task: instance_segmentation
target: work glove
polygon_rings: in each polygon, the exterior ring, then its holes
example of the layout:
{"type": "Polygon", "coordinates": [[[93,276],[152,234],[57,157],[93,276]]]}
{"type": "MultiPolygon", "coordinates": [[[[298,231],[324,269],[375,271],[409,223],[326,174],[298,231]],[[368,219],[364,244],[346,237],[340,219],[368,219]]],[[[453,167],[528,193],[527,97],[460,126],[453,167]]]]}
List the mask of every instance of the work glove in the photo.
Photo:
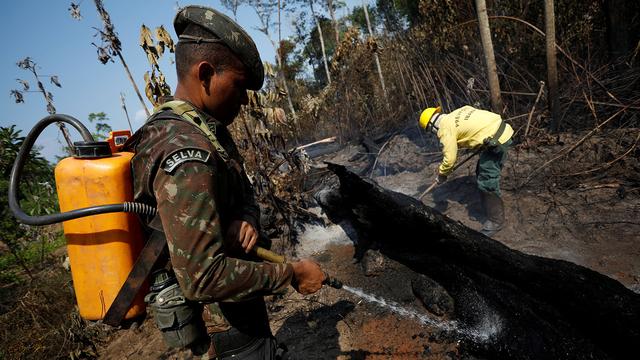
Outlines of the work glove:
{"type": "Polygon", "coordinates": [[[443,184],[444,183],[447,181],[447,176],[443,175],[438,172],[437,176],[435,180],[435,182],[439,185],[443,184]]]}

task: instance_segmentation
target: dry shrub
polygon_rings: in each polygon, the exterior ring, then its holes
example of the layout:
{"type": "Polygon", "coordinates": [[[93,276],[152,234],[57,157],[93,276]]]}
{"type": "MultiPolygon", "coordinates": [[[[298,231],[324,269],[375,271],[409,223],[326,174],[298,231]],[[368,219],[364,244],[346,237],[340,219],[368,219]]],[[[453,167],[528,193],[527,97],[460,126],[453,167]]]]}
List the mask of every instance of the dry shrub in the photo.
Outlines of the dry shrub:
{"type": "MultiPolygon", "coordinates": [[[[332,84],[316,93],[304,95],[299,116],[300,138],[311,140],[337,135],[346,140],[380,136],[397,127],[414,126],[421,110],[427,107],[441,105],[446,112],[467,104],[482,108],[490,108],[488,85],[473,4],[454,1],[422,0],[419,7],[422,17],[420,24],[406,31],[388,34],[369,41],[355,28],[343,35],[332,64],[332,84]],[[386,95],[382,92],[374,60],[374,52],[379,55],[387,90],[386,95]]],[[[625,106],[630,105],[608,127],[635,127],[639,125],[640,94],[637,90],[640,79],[640,69],[633,65],[633,58],[622,58],[612,62],[603,45],[605,14],[600,3],[593,1],[581,2],[559,1],[557,5],[557,39],[562,49],[558,54],[560,77],[560,97],[562,120],[565,130],[579,130],[592,128],[625,106]]],[[[493,2],[489,4],[494,42],[504,106],[503,114],[518,132],[517,136],[521,140],[529,121],[529,136],[545,136],[548,121],[546,89],[529,120],[542,81],[546,81],[544,37],[536,29],[544,28],[543,3],[493,2]]]]}
{"type": "Polygon", "coordinates": [[[301,138],[308,141],[322,138],[337,135],[343,140],[349,140],[363,137],[373,137],[397,127],[404,121],[404,115],[407,111],[406,102],[394,103],[394,80],[388,80],[390,84],[386,97],[382,89],[374,61],[374,52],[380,52],[379,45],[376,41],[364,41],[356,28],[351,28],[343,35],[332,64],[332,73],[333,83],[314,95],[307,94],[302,102],[304,104],[299,114],[299,122],[301,138]]]}
{"type": "Polygon", "coordinates": [[[240,115],[229,128],[238,146],[238,149],[244,160],[245,168],[252,182],[257,201],[261,206],[263,212],[262,216],[263,234],[270,238],[281,238],[288,249],[296,240],[299,220],[308,221],[315,221],[318,217],[307,211],[307,200],[302,191],[308,168],[305,153],[292,148],[287,147],[286,137],[296,133],[291,119],[286,119],[282,108],[268,107],[278,99],[265,100],[271,97],[268,92],[262,94],[263,101],[256,103],[251,101],[248,107],[244,108],[240,115]]]}
{"type": "Polygon", "coordinates": [[[2,289],[2,314],[0,314],[0,359],[64,359],[93,358],[97,357],[94,343],[107,331],[99,325],[87,323],[79,317],[71,287],[71,280],[69,272],[54,264],[50,264],[49,269],[36,274],[33,282],[15,287],[2,289]]]}

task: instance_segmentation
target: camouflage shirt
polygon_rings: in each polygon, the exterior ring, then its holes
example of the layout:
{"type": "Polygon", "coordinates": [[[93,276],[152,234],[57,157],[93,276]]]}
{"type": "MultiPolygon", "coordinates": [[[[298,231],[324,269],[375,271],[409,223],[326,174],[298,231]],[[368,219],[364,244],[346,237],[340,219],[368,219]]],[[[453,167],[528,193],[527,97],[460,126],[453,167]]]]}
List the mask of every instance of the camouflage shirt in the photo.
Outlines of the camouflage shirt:
{"type": "MultiPolygon", "coordinates": [[[[246,307],[256,306],[264,308],[263,300],[255,301],[265,295],[285,292],[292,279],[293,271],[290,264],[275,264],[250,261],[248,256],[232,244],[225,244],[224,236],[231,222],[235,220],[244,220],[252,224],[258,232],[259,210],[255,202],[251,186],[243,169],[240,155],[227,129],[215,123],[211,117],[199,111],[199,116],[215,131],[216,137],[230,158],[225,162],[216,152],[212,143],[200,129],[187,121],[174,119],[163,119],[162,115],[139,130],[134,143],[136,155],[132,159],[135,201],[157,206],[161,226],[157,217],[148,226],[165,232],[172,265],[179,283],[187,298],[209,304],[204,315],[210,331],[220,331],[228,329],[230,324],[236,326],[233,314],[224,312],[224,302],[237,302],[227,307],[250,313],[246,307]]],[[[257,309],[258,313],[267,316],[263,309],[257,309]]]]}

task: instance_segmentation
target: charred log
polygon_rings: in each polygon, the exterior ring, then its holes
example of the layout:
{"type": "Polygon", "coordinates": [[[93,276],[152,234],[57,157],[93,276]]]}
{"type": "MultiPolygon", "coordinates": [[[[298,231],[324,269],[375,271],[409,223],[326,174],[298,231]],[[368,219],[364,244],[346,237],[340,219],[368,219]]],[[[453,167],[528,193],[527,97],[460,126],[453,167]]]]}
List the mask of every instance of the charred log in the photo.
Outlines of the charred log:
{"type": "Polygon", "coordinates": [[[414,285],[414,291],[424,301],[441,301],[438,306],[430,306],[444,313],[453,312],[452,317],[468,329],[464,344],[471,353],[494,359],[623,359],[636,352],[640,337],[640,296],[609,277],[570,262],[528,255],[509,248],[449,218],[411,197],[383,189],[370,180],[364,179],[339,165],[329,164],[329,168],[337,175],[340,181],[339,195],[330,197],[332,201],[324,206],[329,215],[338,212],[341,219],[347,213],[352,224],[361,234],[357,254],[365,254],[367,246],[377,248],[385,255],[428,277],[422,284],[414,285]]]}

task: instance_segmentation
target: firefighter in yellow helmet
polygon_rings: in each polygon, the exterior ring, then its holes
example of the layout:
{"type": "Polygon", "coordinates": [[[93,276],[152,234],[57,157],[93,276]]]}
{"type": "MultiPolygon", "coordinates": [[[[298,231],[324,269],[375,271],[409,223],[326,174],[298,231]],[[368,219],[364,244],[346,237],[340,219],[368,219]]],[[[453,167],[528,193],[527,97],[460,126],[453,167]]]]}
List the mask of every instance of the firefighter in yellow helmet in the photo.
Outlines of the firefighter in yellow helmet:
{"type": "Polygon", "coordinates": [[[446,181],[447,177],[453,169],[456,163],[458,148],[464,148],[476,150],[482,148],[476,168],[477,184],[482,196],[482,202],[486,217],[482,231],[486,235],[490,236],[502,229],[504,222],[504,207],[499,186],[501,171],[507,157],[507,151],[512,142],[513,129],[501,119],[500,115],[484,110],[477,109],[470,106],[465,106],[447,114],[441,113],[441,108],[428,108],[423,111],[418,122],[422,128],[436,134],[442,146],[443,158],[437,172],[436,182],[440,184],[446,181]]]}

